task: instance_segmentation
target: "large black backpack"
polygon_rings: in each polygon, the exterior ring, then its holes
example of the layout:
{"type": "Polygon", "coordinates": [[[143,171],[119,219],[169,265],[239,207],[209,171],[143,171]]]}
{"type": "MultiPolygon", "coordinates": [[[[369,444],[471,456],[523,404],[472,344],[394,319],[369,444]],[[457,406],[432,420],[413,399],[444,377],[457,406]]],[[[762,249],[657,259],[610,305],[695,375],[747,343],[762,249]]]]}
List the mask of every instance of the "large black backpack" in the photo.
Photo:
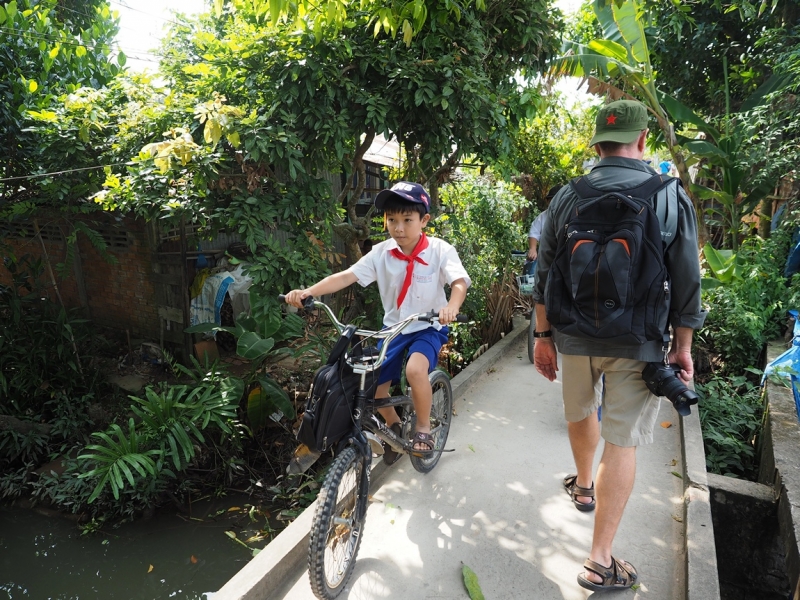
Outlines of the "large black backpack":
{"type": "MultiPolygon", "coordinates": [[[[362,354],[361,342],[354,339],[355,326],[348,326],[333,348],[326,364],[319,368],[314,375],[299,429],[296,438],[315,452],[323,452],[330,448],[353,429],[353,412],[356,394],[360,385],[360,375],[355,374],[345,360],[348,354],[353,356],[362,354]]],[[[379,370],[367,374],[367,384],[365,388],[368,400],[372,398],[379,370]]]]}
{"type": "Polygon", "coordinates": [[[653,209],[653,203],[648,201],[673,181],[681,181],[665,175],[655,175],[632,189],[609,192],[594,188],[583,176],[571,181],[572,190],[580,199],[573,208],[563,231],[557,232],[556,253],[548,274],[545,293],[546,314],[551,325],[560,333],[582,338],[608,341],[612,343],[636,345],[657,340],[668,345],[668,319],[670,303],[670,279],[664,263],[664,250],[675,238],[677,227],[677,191],[660,195],[661,205],[653,209]]]}

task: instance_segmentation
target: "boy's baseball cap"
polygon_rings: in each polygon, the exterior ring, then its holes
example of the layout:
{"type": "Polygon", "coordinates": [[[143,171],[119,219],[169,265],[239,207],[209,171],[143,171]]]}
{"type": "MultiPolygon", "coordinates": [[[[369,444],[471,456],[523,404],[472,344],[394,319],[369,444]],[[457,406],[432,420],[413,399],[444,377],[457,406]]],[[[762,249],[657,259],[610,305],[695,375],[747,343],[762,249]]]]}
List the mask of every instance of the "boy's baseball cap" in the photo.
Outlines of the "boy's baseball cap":
{"type": "Polygon", "coordinates": [[[393,185],[391,189],[383,190],[378,193],[375,199],[375,206],[379,209],[383,209],[384,202],[390,197],[395,196],[405,201],[423,205],[428,213],[430,208],[430,199],[428,194],[422,185],[410,182],[400,181],[393,185]]]}
{"type": "Polygon", "coordinates": [[[596,132],[589,145],[593,146],[600,142],[614,142],[625,144],[635,141],[641,132],[648,127],[648,120],[647,109],[641,102],[629,100],[619,100],[605,105],[598,111],[596,122],[596,132]]]}

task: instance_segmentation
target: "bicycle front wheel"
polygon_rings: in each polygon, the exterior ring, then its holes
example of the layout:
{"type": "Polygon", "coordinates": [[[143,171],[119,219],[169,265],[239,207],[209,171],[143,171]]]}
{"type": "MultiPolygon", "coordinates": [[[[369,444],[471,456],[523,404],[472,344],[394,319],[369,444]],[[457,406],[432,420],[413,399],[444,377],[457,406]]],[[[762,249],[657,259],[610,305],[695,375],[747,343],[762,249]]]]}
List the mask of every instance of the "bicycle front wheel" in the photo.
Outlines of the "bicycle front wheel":
{"type": "Polygon", "coordinates": [[[410,455],[411,464],[418,472],[428,473],[435,467],[441,456],[440,450],[444,449],[451,423],[453,408],[453,395],[450,380],[447,374],[436,369],[429,376],[433,394],[430,420],[431,424],[431,433],[434,439],[436,451],[425,456],[419,456],[410,455]]]}
{"type": "Polygon", "coordinates": [[[310,581],[313,593],[321,600],[332,600],[342,592],[353,571],[365,520],[369,486],[369,471],[366,459],[354,447],[348,447],[334,460],[326,477],[318,497],[318,503],[311,528],[308,560],[310,581]]]}

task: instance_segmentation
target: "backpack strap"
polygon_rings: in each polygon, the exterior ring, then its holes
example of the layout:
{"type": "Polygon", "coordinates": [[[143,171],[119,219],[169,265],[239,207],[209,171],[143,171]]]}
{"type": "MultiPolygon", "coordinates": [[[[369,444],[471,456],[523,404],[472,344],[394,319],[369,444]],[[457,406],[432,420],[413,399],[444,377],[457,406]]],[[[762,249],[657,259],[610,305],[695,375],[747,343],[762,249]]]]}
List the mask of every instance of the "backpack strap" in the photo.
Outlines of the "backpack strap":
{"type": "MultiPolygon", "coordinates": [[[[662,238],[665,250],[673,243],[676,238],[678,221],[678,190],[665,189],[673,181],[682,186],[681,179],[663,174],[655,174],[637,186],[626,189],[613,191],[624,195],[642,199],[648,199],[653,198],[653,206],[662,228],[662,238]],[[662,196],[665,201],[661,201],[659,194],[663,189],[666,193],[662,196]]],[[[570,185],[574,193],[582,200],[599,197],[606,193],[613,192],[609,190],[602,190],[590,184],[585,176],[581,176],[570,181],[570,185]]]]}

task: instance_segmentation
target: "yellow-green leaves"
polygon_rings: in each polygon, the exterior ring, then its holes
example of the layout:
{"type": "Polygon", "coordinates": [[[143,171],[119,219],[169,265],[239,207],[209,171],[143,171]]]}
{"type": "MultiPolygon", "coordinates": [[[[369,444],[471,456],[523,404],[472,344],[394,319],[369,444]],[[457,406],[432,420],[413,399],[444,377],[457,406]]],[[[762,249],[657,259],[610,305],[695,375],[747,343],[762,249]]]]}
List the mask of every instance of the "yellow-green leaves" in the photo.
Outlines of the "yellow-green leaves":
{"type": "Polygon", "coordinates": [[[468,565],[462,563],[462,572],[464,583],[470,598],[470,600],[485,600],[485,598],[480,587],[477,576],[468,565]]]}
{"type": "Polygon", "coordinates": [[[173,138],[162,142],[148,144],[140,150],[139,160],[151,159],[162,174],[168,173],[174,161],[179,161],[184,166],[192,159],[199,147],[193,140],[191,134],[186,130],[179,127],[164,133],[165,137],[173,138]]]}
{"type": "Polygon", "coordinates": [[[238,132],[234,128],[235,123],[242,117],[243,113],[240,108],[225,105],[226,98],[214,91],[213,100],[197,105],[194,112],[196,117],[201,124],[205,124],[204,131],[204,140],[215,147],[224,134],[232,146],[236,147],[240,144],[238,132]]]}

